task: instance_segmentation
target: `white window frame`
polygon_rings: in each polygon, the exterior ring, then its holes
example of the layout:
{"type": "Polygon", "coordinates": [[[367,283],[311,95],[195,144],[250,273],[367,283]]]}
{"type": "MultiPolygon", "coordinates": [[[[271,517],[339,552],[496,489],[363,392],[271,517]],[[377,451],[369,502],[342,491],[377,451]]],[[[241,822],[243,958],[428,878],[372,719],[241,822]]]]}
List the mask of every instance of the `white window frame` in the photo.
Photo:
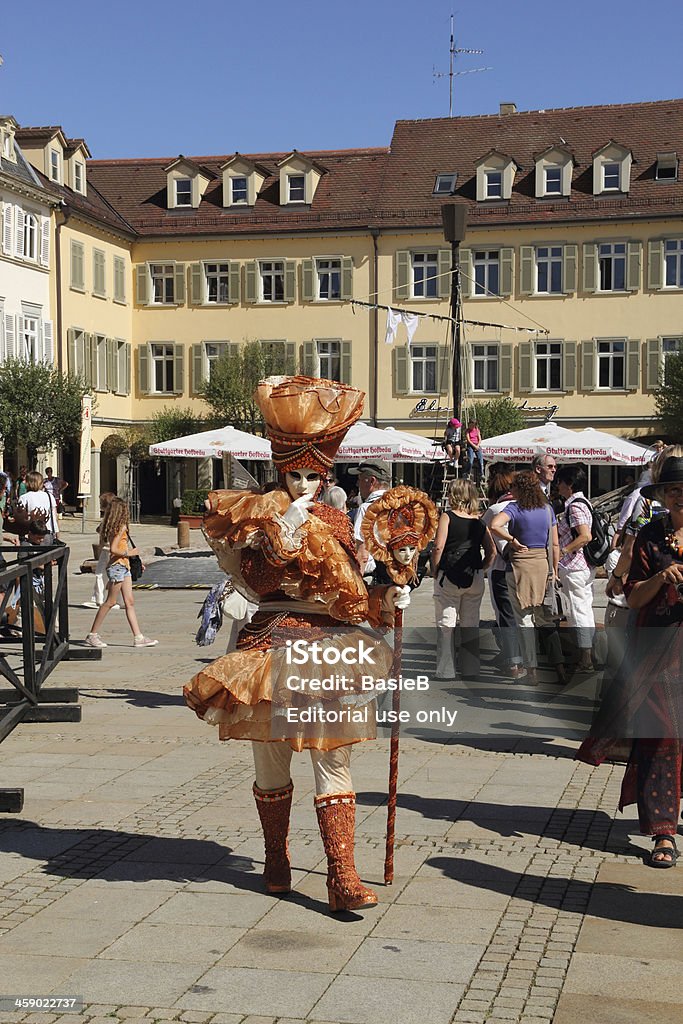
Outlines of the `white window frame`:
{"type": "Polygon", "coordinates": [[[562,342],[546,341],[537,341],[534,346],[534,391],[548,391],[555,392],[563,390],[563,381],[562,377],[563,365],[563,347],[562,342]],[[545,368],[545,383],[541,379],[541,368],[545,368]],[[553,370],[557,375],[557,384],[552,382],[553,370]]]}
{"type": "Polygon", "coordinates": [[[50,149],[50,160],[49,164],[50,172],[49,176],[51,181],[58,183],[61,183],[61,156],[58,150],[52,147],[50,149]]]}
{"type": "Polygon", "coordinates": [[[683,286],[683,238],[676,239],[665,239],[663,243],[663,281],[662,288],[669,290],[680,290],[683,286]],[[669,270],[673,271],[672,275],[674,279],[673,283],[669,283],[669,270]]]}
{"type": "Polygon", "coordinates": [[[623,166],[621,161],[615,160],[604,160],[601,165],[601,190],[604,192],[618,192],[622,191],[622,182],[623,166]],[[609,168],[610,177],[614,177],[616,172],[616,184],[607,184],[608,173],[609,168]]]}
{"type": "Polygon", "coordinates": [[[485,189],[485,199],[502,199],[504,187],[504,172],[502,168],[500,169],[488,169],[484,171],[485,189]]]}
{"type": "Polygon", "coordinates": [[[175,345],[170,342],[150,342],[150,393],[168,395],[176,393],[175,384],[175,345]],[[161,387],[157,386],[160,379],[161,387]]]}
{"type": "Polygon", "coordinates": [[[281,259],[259,260],[258,264],[259,272],[259,301],[263,303],[275,304],[284,303],[285,299],[285,261],[281,259]],[[271,292],[270,297],[266,297],[267,290],[271,292]],[[281,293],[281,297],[276,296],[279,289],[281,293]],[[270,280],[270,287],[266,286],[270,280]]]}
{"type": "Polygon", "coordinates": [[[544,295],[552,295],[563,294],[564,278],[564,245],[547,245],[545,246],[536,246],[534,252],[534,272],[535,280],[534,284],[535,294],[544,295]],[[540,287],[541,268],[544,263],[546,267],[546,283],[548,287],[544,288],[540,287]],[[553,287],[553,272],[559,265],[559,287],[553,287]]]}
{"type": "Polygon", "coordinates": [[[417,394],[439,394],[438,372],[439,368],[439,344],[433,344],[414,344],[409,348],[410,364],[410,385],[409,392],[417,394]],[[433,364],[434,387],[425,386],[430,382],[426,379],[431,375],[433,364]]]}
{"type": "Polygon", "coordinates": [[[22,316],[22,333],[19,339],[20,347],[20,358],[27,362],[38,363],[41,359],[41,313],[25,311],[22,316]]]}
{"type": "Polygon", "coordinates": [[[203,268],[204,303],[211,305],[227,305],[229,301],[229,285],[230,269],[228,261],[204,261],[203,268]],[[211,297],[213,288],[215,284],[215,297],[211,297]],[[221,297],[221,290],[222,286],[224,290],[224,297],[221,297]]]}
{"type": "Polygon", "coordinates": [[[213,366],[226,354],[228,342],[224,341],[202,341],[202,366],[203,380],[206,381],[210,380],[213,366]]]}
{"type": "Polygon", "coordinates": [[[85,164],[81,161],[74,161],[74,190],[80,194],[85,194],[85,164]]]}
{"type": "Polygon", "coordinates": [[[413,298],[439,298],[439,254],[437,249],[411,252],[411,294],[413,298]]]}
{"type": "Polygon", "coordinates": [[[39,223],[38,218],[33,212],[23,212],[19,211],[19,216],[23,216],[23,251],[22,255],[24,259],[34,262],[38,260],[39,236],[39,223]]]}
{"type": "Polygon", "coordinates": [[[341,341],[337,339],[315,339],[316,349],[317,371],[318,376],[325,379],[341,381],[341,368],[342,350],[341,341]]]}
{"type": "Polygon", "coordinates": [[[601,293],[621,293],[627,291],[627,269],[628,247],[625,242],[599,242],[597,248],[597,274],[598,278],[597,285],[597,291],[601,293]],[[622,263],[623,267],[622,271],[623,283],[621,287],[614,287],[615,275],[615,270],[618,263],[622,263]],[[604,280],[607,276],[607,260],[611,268],[609,273],[611,287],[603,287],[604,280]]]}
{"type": "Polygon", "coordinates": [[[433,190],[433,195],[452,195],[455,191],[457,179],[457,173],[443,173],[437,174],[433,190]]]}
{"type": "Polygon", "coordinates": [[[472,249],[472,270],[473,274],[472,293],[473,297],[499,297],[501,282],[501,256],[500,249],[472,249]],[[496,270],[496,288],[491,288],[492,269],[496,270]],[[478,276],[478,270],[484,271],[478,276]]]}
{"type": "Polygon", "coordinates": [[[249,183],[247,175],[237,175],[229,177],[230,187],[230,205],[248,205],[249,183]],[[239,192],[243,192],[243,196],[237,197],[235,182],[244,182],[243,191],[241,186],[239,192]]]}
{"type": "Polygon", "coordinates": [[[306,199],[306,174],[297,172],[292,174],[287,174],[287,204],[294,204],[305,203],[306,199]],[[300,180],[301,184],[294,184],[295,178],[297,182],[300,180]]]}
{"type": "Polygon", "coordinates": [[[316,300],[327,302],[341,300],[342,278],[342,261],[340,257],[316,257],[315,261],[316,279],[316,300]],[[327,288],[323,287],[325,278],[327,278],[327,288]],[[336,287],[333,286],[336,275],[336,287]]]}
{"type": "Polygon", "coordinates": [[[597,338],[596,343],[596,390],[606,391],[613,390],[622,391],[626,389],[626,376],[627,338],[597,338]],[[601,365],[600,364],[608,361],[609,367],[607,383],[600,383],[601,365]],[[615,379],[615,364],[621,360],[621,384],[615,379]],[[610,346],[606,351],[600,352],[601,346],[610,346]],[[617,346],[621,346],[620,350],[617,346]]]}
{"type": "Polygon", "coordinates": [[[478,342],[472,345],[472,391],[477,394],[492,393],[500,393],[500,349],[498,343],[478,342]],[[477,386],[477,376],[481,376],[481,382],[483,386],[477,386]]]}
{"type": "Polygon", "coordinates": [[[549,196],[563,196],[563,169],[560,165],[554,164],[549,164],[544,167],[543,172],[544,195],[549,196]],[[549,174],[557,175],[557,188],[549,188],[549,174]]]}
{"type": "Polygon", "coordinates": [[[150,289],[150,305],[175,305],[175,264],[171,263],[149,263],[150,289]],[[158,299],[156,285],[158,281],[161,285],[162,297],[158,299]],[[167,285],[170,279],[170,298],[167,297],[169,293],[167,285]]]}
{"type": "Polygon", "coordinates": [[[174,199],[176,208],[191,208],[193,205],[193,182],[191,178],[183,177],[174,178],[174,199]],[[182,196],[179,187],[180,186],[189,186],[189,192],[186,193],[183,188],[182,196]],[[188,201],[183,201],[187,198],[188,201]]]}

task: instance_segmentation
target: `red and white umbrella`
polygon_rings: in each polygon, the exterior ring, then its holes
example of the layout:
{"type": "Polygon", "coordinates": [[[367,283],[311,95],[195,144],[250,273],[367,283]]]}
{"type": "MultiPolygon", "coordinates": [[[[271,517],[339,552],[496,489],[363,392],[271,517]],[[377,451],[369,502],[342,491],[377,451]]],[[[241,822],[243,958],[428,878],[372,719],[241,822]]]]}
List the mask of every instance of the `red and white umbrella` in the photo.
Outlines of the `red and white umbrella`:
{"type": "Polygon", "coordinates": [[[580,431],[572,431],[553,422],[482,440],[481,449],[486,459],[510,462],[531,462],[536,455],[548,454],[563,462],[580,462],[592,465],[643,465],[650,461],[651,455],[647,450],[620,437],[590,428],[580,431]]]}
{"type": "Polygon", "coordinates": [[[390,428],[381,429],[358,421],[350,427],[337,453],[336,460],[340,462],[362,461],[368,459],[379,459],[391,462],[425,462],[432,461],[434,448],[431,440],[418,435],[390,428]]]}
{"type": "Polygon", "coordinates": [[[210,457],[221,458],[224,454],[228,454],[239,460],[250,460],[267,461],[271,459],[271,447],[267,439],[239,430],[231,426],[226,426],[221,428],[202,432],[158,443],[150,446],[150,455],[183,458],[205,458],[210,457]]]}

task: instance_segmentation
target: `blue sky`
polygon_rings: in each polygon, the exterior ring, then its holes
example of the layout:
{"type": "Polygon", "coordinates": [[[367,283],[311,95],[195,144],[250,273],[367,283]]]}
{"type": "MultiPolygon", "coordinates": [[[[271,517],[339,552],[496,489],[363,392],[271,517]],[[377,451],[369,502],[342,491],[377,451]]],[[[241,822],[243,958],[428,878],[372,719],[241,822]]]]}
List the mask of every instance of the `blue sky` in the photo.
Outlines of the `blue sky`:
{"type": "Polygon", "coordinates": [[[61,124],[68,135],[85,137],[94,157],[164,156],[344,148],[388,145],[395,119],[448,116],[448,79],[433,79],[433,70],[448,71],[449,15],[454,12],[456,45],[485,49],[483,56],[461,56],[455,69],[491,66],[494,70],[455,78],[455,114],[493,113],[501,101],[514,101],[520,110],[683,97],[683,73],[679,47],[683,32],[683,6],[670,4],[648,19],[647,6],[635,0],[608,3],[595,0],[521,0],[494,0],[459,6],[451,0],[346,0],[335,3],[229,0],[206,4],[177,0],[115,0],[111,3],[36,0],[26,5],[5,2],[0,23],[0,112],[13,114],[22,125],[61,124]]]}

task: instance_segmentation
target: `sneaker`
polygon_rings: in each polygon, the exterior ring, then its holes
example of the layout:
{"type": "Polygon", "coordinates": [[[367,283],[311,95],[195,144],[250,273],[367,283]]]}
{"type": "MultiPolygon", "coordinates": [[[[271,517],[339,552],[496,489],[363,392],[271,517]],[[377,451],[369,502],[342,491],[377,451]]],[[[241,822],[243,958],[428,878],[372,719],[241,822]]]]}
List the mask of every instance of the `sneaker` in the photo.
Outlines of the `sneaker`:
{"type": "Polygon", "coordinates": [[[148,638],[144,636],[139,636],[134,638],[133,646],[136,648],[143,648],[156,646],[158,644],[158,640],[153,640],[148,638]]]}
{"type": "Polygon", "coordinates": [[[101,638],[98,633],[91,633],[86,636],[85,642],[86,646],[98,649],[103,649],[108,646],[101,638]]]}
{"type": "Polygon", "coordinates": [[[91,609],[95,609],[95,610],[99,609],[99,605],[93,600],[89,600],[82,603],[81,607],[91,609]]]}
{"type": "Polygon", "coordinates": [[[118,605],[120,604],[116,604],[110,609],[111,611],[118,610],[122,610],[122,606],[118,605]]]}

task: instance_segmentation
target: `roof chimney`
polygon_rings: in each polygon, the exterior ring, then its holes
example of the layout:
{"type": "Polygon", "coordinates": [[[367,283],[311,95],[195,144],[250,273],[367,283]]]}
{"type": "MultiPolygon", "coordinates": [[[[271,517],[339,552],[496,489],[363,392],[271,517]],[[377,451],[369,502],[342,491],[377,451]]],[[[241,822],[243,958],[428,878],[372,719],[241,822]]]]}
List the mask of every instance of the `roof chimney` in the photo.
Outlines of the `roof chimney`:
{"type": "Polygon", "coordinates": [[[499,105],[499,112],[500,116],[503,116],[516,113],[518,108],[514,102],[501,102],[499,105]]]}

